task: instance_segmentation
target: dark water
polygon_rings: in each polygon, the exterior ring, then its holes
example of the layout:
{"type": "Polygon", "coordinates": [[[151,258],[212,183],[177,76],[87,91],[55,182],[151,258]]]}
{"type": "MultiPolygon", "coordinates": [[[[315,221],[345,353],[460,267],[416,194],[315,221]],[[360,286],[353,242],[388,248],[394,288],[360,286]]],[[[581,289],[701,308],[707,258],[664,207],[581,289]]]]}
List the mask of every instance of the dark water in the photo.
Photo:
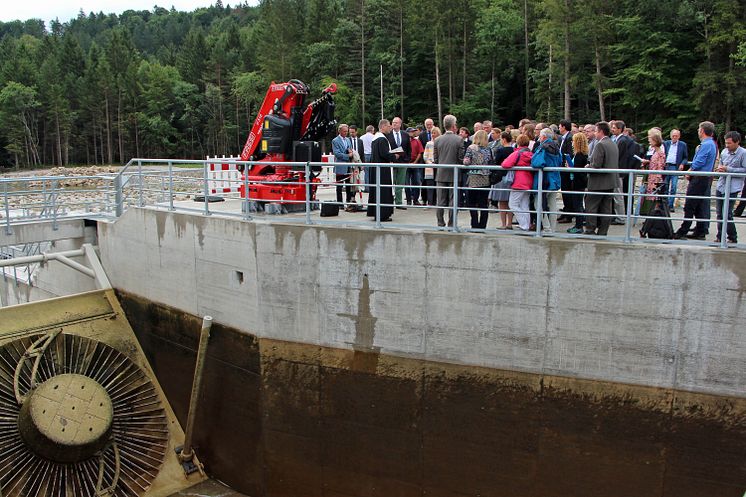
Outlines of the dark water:
{"type": "MultiPolygon", "coordinates": [[[[214,325],[205,375],[203,408],[197,420],[198,452],[211,474],[249,496],[348,497],[375,496],[640,497],[743,497],[746,486],[746,401],[658,389],[500,371],[365,354],[259,339],[214,325]]],[[[185,421],[200,320],[124,294],[121,301],[160,381],[181,421],[185,421]]]]}

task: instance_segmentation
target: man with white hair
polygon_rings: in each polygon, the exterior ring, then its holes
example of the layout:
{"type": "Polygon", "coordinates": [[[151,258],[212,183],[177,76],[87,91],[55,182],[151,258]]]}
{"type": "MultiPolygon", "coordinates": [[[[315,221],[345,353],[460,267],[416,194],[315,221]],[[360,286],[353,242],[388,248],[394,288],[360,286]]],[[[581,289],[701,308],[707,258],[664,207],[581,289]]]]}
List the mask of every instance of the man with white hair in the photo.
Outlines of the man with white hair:
{"type": "MultiPolygon", "coordinates": [[[[688,161],[688,150],[687,145],[684,141],[680,140],[681,134],[678,129],[672,129],[670,133],[670,140],[664,141],[664,149],[666,156],[666,161],[665,170],[672,171],[678,171],[681,167],[686,165],[688,161]]],[[[671,195],[675,195],[677,191],[678,180],[678,176],[674,175],[668,175],[663,177],[666,185],[667,194],[671,195]]],[[[671,212],[674,212],[675,203],[675,197],[669,197],[668,201],[671,212]]]]}
{"type": "Polygon", "coordinates": [[[493,141],[492,133],[493,125],[492,121],[488,120],[484,120],[482,124],[482,130],[486,131],[488,138],[489,142],[493,141]]]}
{"type": "MultiPolygon", "coordinates": [[[[456,116],[446,115],[443,120],[445,132],[434,144],[433,155],[435,164],[456,165],[462,164],[464,150],[462,138],[457,133],[458,129],[456,116]]],[[[444,209],[453,205],[453,193],[454,171],[453,167],[435,168],[435,179],[437,188],[437,206],[436,215],[438,226],[442,227],[446,226],[444,216],[444,209]]],[[[453,226],[452,209],[448,210],[448,226],[453,226]]]]}
{"type": "Polygon", "coordinates": [[[596,126],[593,124],[586,124],[583,129],[583,133],[584,133],[588,141],[589,152],[588,153],[588,159],[589,161],[593,153],[594,148],[598,141],[596,135],[596,126]]]}
{"type": "Polygon", "coordinates": [[[335,159],[334,171],[336,180],[336,200],[341,210],[346,207],[343,201],[343,189],[346,190],[346,201],[349,206],[354,200],[354,194],[351,185],[351,168],[353,153],[351,146],[351,142],[348,136],[349,128],[347,124],[340,124],[338,127],[338,135],[332,141],[332,149],[335,159]]]}
{"type": "Polygon", "coordinates": [[[428,142],[432,141],[432,130],[434,126],[434,122],[432,118],[427,118],[424,122],[424,130],[420,133],[419,138],[420,141],[424,150],[428,142]]]}

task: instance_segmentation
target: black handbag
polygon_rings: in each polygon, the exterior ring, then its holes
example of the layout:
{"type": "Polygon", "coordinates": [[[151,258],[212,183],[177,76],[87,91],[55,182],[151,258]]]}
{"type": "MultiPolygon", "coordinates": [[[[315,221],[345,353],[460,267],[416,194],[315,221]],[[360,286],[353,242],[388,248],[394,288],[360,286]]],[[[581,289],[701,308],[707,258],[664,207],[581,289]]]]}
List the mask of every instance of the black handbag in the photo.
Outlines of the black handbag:
{"type": "Polygon", "coordinates": [[[320,217],[333,217],[339,215],[339,205],[335,203],[327,202],[321,202],[320,217]]]}
{"type": "Polygon", "coordinates": [[[490,185],[494,185],[500,182],[507,174],[507,170],[500,168],[498,169],[494,169],[490,170],[489,181],[490,185]]]}

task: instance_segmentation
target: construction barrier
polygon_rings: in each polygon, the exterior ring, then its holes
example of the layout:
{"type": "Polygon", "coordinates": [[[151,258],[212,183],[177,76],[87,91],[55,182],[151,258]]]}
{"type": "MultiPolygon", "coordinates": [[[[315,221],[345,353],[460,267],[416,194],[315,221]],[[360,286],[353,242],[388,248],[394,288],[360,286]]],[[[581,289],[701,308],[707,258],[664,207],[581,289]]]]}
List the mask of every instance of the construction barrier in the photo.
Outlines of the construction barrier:
{"type": "MultiPolygon", "coordinates": [[[[208,180],[208,189],[210,194],[238,192],[241,185],[241,174],[235,163],[209,162],[206,163],[208,180]]],[[[208,155],[207,160],[218,160],[222,159],[239,160],[239,157],[225,157],[219,158],[215,157],[211,159],[208,155]]]]}

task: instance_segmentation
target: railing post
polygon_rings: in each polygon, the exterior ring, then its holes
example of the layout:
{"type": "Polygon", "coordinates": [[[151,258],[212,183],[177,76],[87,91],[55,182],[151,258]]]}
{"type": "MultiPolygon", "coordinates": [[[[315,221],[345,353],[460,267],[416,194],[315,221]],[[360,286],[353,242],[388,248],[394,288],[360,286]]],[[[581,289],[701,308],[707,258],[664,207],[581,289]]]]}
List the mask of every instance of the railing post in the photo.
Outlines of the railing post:
{"type": "MultiPolygon", "coordinates": [[[[375,217],[375,222],[376,228],[381,228],[381,177],[381,168],[380,164],[371,167],[376,167],[376,194],[375,217]]],[[[392,184],[393,182],[393,176],[392,178],[392,184]]]]}
{"type": "Polygon", "coordinates": [[[12,235],[12,231],[10,221],[9,197],[9,183],[5,181],[4,186],[4,191],[5,213],[6,222],[5,231],[8,236],[12,235]]]}
{"type": "Polygon", "coordinates": [[[123,213],[123,178],[121,172],[114,177],[115,201],[115,217],[121,217],[123,213]]]}
{"type": "Polygon", "coordinates": [[[139,189],[139,206],[144,208],[144,182],[142,170],[142,161],[138,160],[138,167],[139,189]]]}
{"type": "Polygon", "coordinates": [[[168,161],[169,181],[169,211],[175,211],[173,197],[174,199],[174,185],[173,170],[173,166],[172,161],[168,161]]]}
{"type": "Polygon", "coordinates": [[[209,208],[209,201],[208,194],[209,190],[208,177],[208,171],[207,162],[203,160],[203,170],[204,204],[204,213],[205,217],[210,215],[209,208]]]}
{"type": "Polygon", "coordinates": [[[543,179],[544,171],[541,167],[538,171],[538,176],[537,193],[535,205],[536,215],[536,235],[540,237],[542,236],[543,208],[543,179]]]}
{"type": "Polygon", "coordinates": [[[723,200],[721,216],[722,214],[722,223],[720,233],[720,247],[725,249],[727,246],[727,240],[728,215],[730,205],[730,196],[731,176],[732,175],[728,174],[725,179],[725,190],[723,200]]]}
{"type": "Polygon", "coordinates": [[[634,171],[629,171],[627,180],[628,184],[626,216],[625,236],[624,243],[631,243],[632,221],[633,203],[635,198],[634,195],[634,183],[635,185],[634,171]]]}
{"type": "Polygon", "coordinates": [[[57,220],[56,196],[57,184],[57,180],[53,178],[52,183],[51,203],[52,213],[52,226],[55,231],[58,229],[57,220]]]}
{"type": "MultiPolygon", "coordinates": [[[[310,162],[306,162],[305,167],[305,217],[306,217],[305,221],[307,225],[312,225],[311,210],[311,179],[310,172],[311,174],[310,162]]],[[[247,193],[248,191],[248,185],[247,187],[247,193]]],[[[248,173],[246,176],[248,177],[248,173]]],[[[248,192],[247,197],[248,199],[248,192]]]]}
{"type": "Polygon", "coordinates": [[[243,184],[244,188],[245,198],[243,199],[244,205],[244,220],[248,221],[252,219],[250,212],[250,198],[249,171],[250,167],[249,164],[244,164],[243,184]]]}
{"type": "Polygon", "coordinates": [[[452,223],[451,232],[459,232],[458,223],[459,197],[459,166],[454,164],[453,179],[453,190],[452,223]]]}

